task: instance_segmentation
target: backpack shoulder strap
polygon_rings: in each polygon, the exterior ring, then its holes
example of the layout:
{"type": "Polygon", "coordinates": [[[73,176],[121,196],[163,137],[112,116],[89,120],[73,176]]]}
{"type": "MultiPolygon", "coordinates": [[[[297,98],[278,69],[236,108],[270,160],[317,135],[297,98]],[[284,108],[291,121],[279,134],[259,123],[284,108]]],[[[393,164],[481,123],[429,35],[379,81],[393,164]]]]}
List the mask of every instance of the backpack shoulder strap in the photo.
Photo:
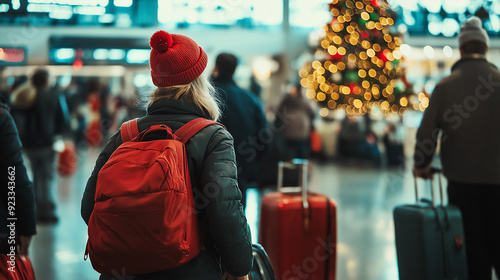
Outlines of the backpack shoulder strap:
{"type": "Polygon", "coordinates": [[[193,136],[201,130],[206,127],[212,125],[219,125],[225,128],[223,125],[217,122],[208,119],[202,118],[197,118],[195,119],[190,121],[184,125],[180,128],[174,133],[180,141],[184,144],[193,136]]]}
{"type": "Polygon", "coordinates": [[[139,130],[137,122],[137,118],[128,121],[122,124],[120,130],[121,138],[123,143],[127,142],[131,140],[139,134],[139,130]]]}

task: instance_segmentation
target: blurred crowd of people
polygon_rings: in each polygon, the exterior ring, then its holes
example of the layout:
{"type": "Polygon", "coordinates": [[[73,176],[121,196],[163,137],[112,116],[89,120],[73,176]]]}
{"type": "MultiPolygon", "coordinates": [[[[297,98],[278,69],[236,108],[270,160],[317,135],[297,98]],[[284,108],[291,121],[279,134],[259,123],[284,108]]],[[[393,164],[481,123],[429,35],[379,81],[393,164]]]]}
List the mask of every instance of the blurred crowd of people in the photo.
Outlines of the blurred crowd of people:
{"type": "MultiPolygon", "coordinates": [[[[329,117],[319,117],[315,104],[304,97],[303,89],[299,84],[289,83],[277,108],[262,108],[266,101],[261,99],[262,88],[253,76],[249,90],[240,88],[233,78],[238,62],[234,55],[225,53],[218,56],[211,78],[217,89],[222,106],[222,122],[234,136],[236,155],[241,169],[239,186],[243,189],[273,185],[276,178],[276,165],[278,161],[299,158],[325,160],[343,160],[367,162],[375,166],[404,164],[401,130],[402,123],[389,123],[375,132],[369,116],[347,116],[336,119],[329,117]],[[272,110],[275,119],[266,119],[264,112],[272,110]]],[[[54,182],[57,154],[69,143],[79,150],[89,146],[100,147],[106,143],[111,133],[116,132],[124,121],[145,115],[145,109],[141,104],[139,94],[127,98],[121,93],[111,92],[109,86],[98,77],[73,77],[67,86],[61,87],[57,81],[59,77],[51,79],[49,71],[40,68],[31,76],[19,76],[2,94],[5,104],[9,106],[32,171],[38,208],[38,220],[44,222],[57,222],[54,199],[50,196],[50,189],[54,182]]]]}

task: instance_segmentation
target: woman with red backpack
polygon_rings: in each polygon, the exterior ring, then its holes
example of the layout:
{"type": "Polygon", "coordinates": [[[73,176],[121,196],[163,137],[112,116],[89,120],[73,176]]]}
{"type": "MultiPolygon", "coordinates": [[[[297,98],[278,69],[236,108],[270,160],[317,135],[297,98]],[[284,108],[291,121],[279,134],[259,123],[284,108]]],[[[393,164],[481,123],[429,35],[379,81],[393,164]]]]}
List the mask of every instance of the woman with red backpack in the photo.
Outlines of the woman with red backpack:
{"type": "Polygon", "coordinates": [[[201,75],[207,64],[207,55],[193,40],[185,36],[158,31],[151,37],[150,44],[152,48],[150,62],[152,79],[157,88],[150,97],[146,116],[122,125],[122,129],[112,136],[99,156],[94,169],[88,181],[82,200],[82,216],[89,227],[89,241],[86,248],[94,268],[101,273],[100,279],[127,279],[130,275],[134,280],[149,279],[221,279],[225,271],[231,279],[247,279],[252,266],[252,251],[250,231],[241,204],[241,193],[238,187],[233,139],[224,127],[215,122],[220,114],[213,88],[205,76],[201,75]]]}

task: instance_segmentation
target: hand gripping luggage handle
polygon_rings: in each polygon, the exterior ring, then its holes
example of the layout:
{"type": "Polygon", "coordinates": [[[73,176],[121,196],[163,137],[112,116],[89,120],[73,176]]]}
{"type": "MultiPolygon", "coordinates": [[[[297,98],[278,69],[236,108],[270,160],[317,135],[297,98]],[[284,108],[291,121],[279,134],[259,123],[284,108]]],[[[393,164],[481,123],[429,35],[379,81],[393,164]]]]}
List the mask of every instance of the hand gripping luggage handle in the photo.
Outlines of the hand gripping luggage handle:
{"type": "Polygon", "coordinates": [[[308,180],[308,160],[304,159],[297,159],[297,158],[287,162],[280,161],[278,164],[278,177],[277,188],[278,192],[285,193],[301,193],[302,200],[304,224],[304,228],[307,230],[309,229],[310,219],[310,209],[308,200],[307,196],[308,188],[307,184],[308,180]],[[300,167],[300,174],[299,179],[300,185],[292,187],[283,187],[284,175],[284,168],[291,169],[295,169],[300,167]]]}
{"type": "MultiPolygon", "coordinates": [[[[436,168],[432,168],[431,171],[434,174],[438,174],[439,187],[440,195],[440,200],[443,207],[444,207],[444,203],[443,196],[444,198],[443,188],[441,180],[441,175],[442,171],[441,170],[436,168]]],[[[432,204],[433,208],[437,208],[437,203],[435,197],[435,190],[432,178],[431,181],[431,192],[432,204]]],[[[415,188],[416,201],[418,204],[419,200],[418,189],[417,178],[418,177],[414,176],[415,188]]]]}

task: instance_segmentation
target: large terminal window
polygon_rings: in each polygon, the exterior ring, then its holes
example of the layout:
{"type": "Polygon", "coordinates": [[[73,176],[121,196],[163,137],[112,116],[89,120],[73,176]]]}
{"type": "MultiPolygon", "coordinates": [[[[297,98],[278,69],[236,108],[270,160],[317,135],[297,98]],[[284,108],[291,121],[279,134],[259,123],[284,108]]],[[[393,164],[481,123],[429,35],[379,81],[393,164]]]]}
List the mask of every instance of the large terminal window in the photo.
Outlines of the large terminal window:
{"type": "Polygon", "coordinates": [[[241,26],[245,28],[266,27],[280,26],[283,19],[283,0],[213,0],[209,1],[203,0],[166,0],[164,1],[158,1],[158,21],[163,25],[183,28],[187,28],[194,25],[202,25],[216,27],[241,26]]]}
{"type": "Polygon", "coordinates": [[[457,36],[461,25],[469,16],[475,15],[481,18],[487,31],[490,35],[497,35],[500,30],[500,1],[496,0],[388,0],[391,8],[398,12],[398,23],[403,25],[403,29],[407,29],[411,35],[427,35],[451,37],[457,36]]]}
{"type": "Polygon", "coordinates": [[[290,26],[301,28],[319,28],[331,19],[328,7],[329,0],[284,0],[241,0],[97,0],[0,0],[0,24],[10,24],[14,25],[27,24],[58,26],[76,25],[81,26],[105,26],[122,28],[137,27],[189,28],[202,26],[210,28],[240,27],[251,29],[255,28],[264,29],[279,29],[283,23],[284,3],[289,5],[290,26]]]}
{"type": "Polygon", "coordinates": [[[290,0],[290,25],[293,27],[306,28],[319,29],[325,24],[331,21],[332,16],[329,10],[329,4],[333,1],[323,0],[310,0],[306,1],[302,0],[290,0]]]}
{"type": "Polygon", "coordinates": [[[9,24],[13,25],[28,24],[40,25],[61,26],[73,25],[82,26],[100,26],[121,27],[125,28],[130,27],[151,27],[157,25],[157,19],[150,14],[156,14],[158,4],[157,0],[0,0],[0,24],[9,24]]]}

